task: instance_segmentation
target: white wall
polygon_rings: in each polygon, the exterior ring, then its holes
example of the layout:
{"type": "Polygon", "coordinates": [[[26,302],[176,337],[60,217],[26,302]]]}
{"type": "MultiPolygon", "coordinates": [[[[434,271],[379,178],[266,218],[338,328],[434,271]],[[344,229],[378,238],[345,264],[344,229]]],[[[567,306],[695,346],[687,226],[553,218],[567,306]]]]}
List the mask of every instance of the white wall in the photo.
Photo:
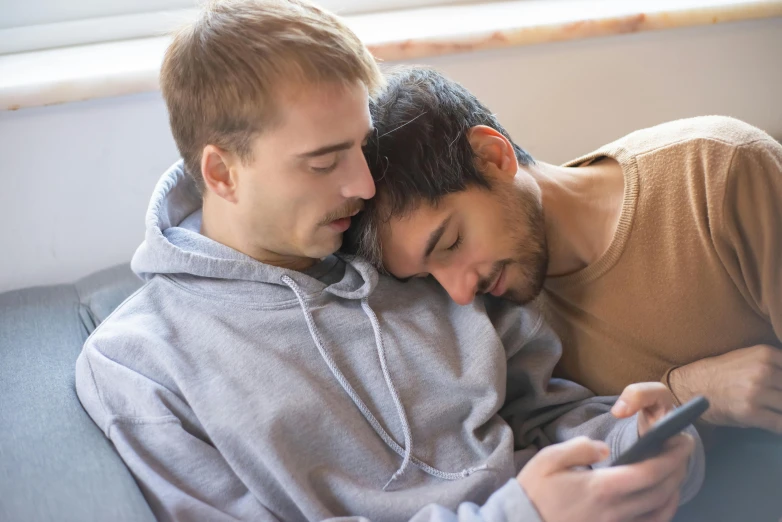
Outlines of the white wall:
{"type": "MultiPolygon", "coordinates": [[[[434,58],[427,61],[473,90],[500,118],[516,141],[539,159],[561,163],[635,129],[676,118],[715,113],[736,116],[782,138],[782,19],[776,19],[595,39],[434,58]]],[[[0,113],[0,291],[31,285],[66,282],[115,263],[127,261],[143,237],[143,220],[148,198],[159,175],[177,158],[162,100],[157,93],[0,113]]]]}

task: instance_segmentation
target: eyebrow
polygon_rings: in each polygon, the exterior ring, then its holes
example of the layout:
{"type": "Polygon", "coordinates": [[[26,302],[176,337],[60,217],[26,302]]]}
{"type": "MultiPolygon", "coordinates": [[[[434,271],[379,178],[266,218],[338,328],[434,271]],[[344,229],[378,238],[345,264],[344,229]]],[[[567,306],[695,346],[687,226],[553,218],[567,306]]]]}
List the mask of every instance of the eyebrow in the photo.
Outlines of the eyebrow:
{"type": "Polygon", "coordinates": [[[451,214],[443,221],[437,229],[432,232],[427,243],[423,258],[424,264],[432,253],[443,235],[445,231],[453,216],[451,214]]]}
{"type": "MultiPolygon", "coordinates": [[[[355,141],[353,140],[343,142],[318,148],[312,151],[306,152],[298,155],[298,157],[306,159],[322,156],[332,153],[350,149],[355,145],[355,141]]],[[[368,130],[365,138],[369,138],[375,131],[375,128],[373,127],[368,130]]]]}
{"type": "MultiPolygon", "coordinates": [[[[425,252],[423,256],[423,263],[425,264],[437,245],[444,233],[453,216],[453,214],[445,218],[438,228],[431,233],[426,246],[425,252]]],[[[416,275],[410,275],[412,276],[402,277],[393,276],[394,278],[403,283],[407,282],[416,277],[416,275]]]]}

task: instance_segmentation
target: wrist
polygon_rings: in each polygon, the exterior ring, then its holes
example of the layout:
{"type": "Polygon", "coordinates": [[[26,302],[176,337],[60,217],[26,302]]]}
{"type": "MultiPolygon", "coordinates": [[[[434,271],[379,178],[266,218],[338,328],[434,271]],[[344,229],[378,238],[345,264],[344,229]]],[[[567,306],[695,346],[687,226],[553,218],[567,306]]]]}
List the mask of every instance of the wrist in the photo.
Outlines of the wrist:
{"type": "Polygon", "coordinates": [[[694,395],[689,384],[689,375],[691,371],[690,365],[685,365],[672,368],[667,375],[666,384],[674,398],[677,407],[690,400],[694,395]]]}
{"type": "Polygon", "coordinates": [[[678,370],[681,366],[675,366],[668,369],[663,376],[661,381],[668,389],[673,397],[675,406],[677,407],[681,406],[682,402],[679,398],[673,386],[672,381],[672,374],[678,370]]]}

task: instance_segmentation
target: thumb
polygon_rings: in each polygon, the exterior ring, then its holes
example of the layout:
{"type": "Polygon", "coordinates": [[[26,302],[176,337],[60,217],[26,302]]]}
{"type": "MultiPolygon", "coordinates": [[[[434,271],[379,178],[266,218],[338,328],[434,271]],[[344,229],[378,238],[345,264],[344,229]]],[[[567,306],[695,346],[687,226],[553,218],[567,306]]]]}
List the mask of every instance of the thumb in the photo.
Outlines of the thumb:
{"type": "Polygon", "coordinates": [[[588,466],[607,458],[610,453],[608,446],[603,442],[591,440],[583,435],[565,442],[549,446],[540,451],[526,466],[534,465],[539,472],[545,475],[567,470],[577,466],[588,466]]]}
{"type": "Polygon", "coordinates": [[[674,408],[674,403],[672,393],[661,383],[635,383],[626,387],[612,408],[610,413],[619,418],[629,417],[642,410],[646,410],[654,418],[658,418],[674,408]]]}

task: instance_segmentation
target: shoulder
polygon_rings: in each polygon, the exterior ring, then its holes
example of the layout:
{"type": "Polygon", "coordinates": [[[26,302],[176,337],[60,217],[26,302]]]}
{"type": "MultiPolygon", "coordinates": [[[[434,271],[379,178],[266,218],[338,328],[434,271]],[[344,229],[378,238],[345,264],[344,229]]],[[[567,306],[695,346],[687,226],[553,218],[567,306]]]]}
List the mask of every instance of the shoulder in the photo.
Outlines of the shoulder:
{"type": "Polygon", "coordinates": [[[177,300],[177,288],[163,277],[157,276],[146,283],[122,303],[97,326],[85,343],[85,347],[99,345],[103,346],[108,350],[116,344],[126,345],[134,341],[139,344],[148,344],[153,333],[164,334],[166,325],[171,323],[171,310],[177,300]]]}
{"type": "Polygon", "coordinates": [[[158,297],[161,282],[154,278],[124,302],[88,337],[76,362],[75,385],[78,396],[86,410],[99,426],[106,431],[116,417],[143,418],[156,418],[171,415],[170,409],[163,404],[173,402],[177,388],[173,368],[178,351],[171,341],[176,339],[176,325],[166,318],[165,306],[158,297]]]}
{"type": "Polygon", "coordinates": [[[672,134],[677,134],[683,139],[718,141],[731,146],[737,147],[757,141],[771,138],[768,134],[762,130],[743,121],[728,116],[704,116],[676,121],[669,124],[672,134]]]}
{"type": "Polygon", "coordinates": [[[737,119],[724,116],[704,116],[678,120],[661,124],[634,132],[621,139],[617,143],[632,152],[642,154],[674,146],[681,148],[690,148],[696,152],[702,148],[711,148],[734,149],[744,145],[763,140],[771,140],[770,136],[762,130],[737,119]]]}
{"type": "MultiPolygon", "coordinates": [[[[765,210],[776,214],[782,194],[782,145],[767,135],[759,135],[755,139],[747,141],[736,146],[728,171],[725,190],[724,203],[727,207],[724,211],[729,212],[732,206],[738,209],[743,208],[745,214],[761,214],[765,210]]],[[[773,225],[777,219],[771,221],[766,225],[773,225]]],[[[761,222],[758,226],[764,226],[761,222]]]]}

